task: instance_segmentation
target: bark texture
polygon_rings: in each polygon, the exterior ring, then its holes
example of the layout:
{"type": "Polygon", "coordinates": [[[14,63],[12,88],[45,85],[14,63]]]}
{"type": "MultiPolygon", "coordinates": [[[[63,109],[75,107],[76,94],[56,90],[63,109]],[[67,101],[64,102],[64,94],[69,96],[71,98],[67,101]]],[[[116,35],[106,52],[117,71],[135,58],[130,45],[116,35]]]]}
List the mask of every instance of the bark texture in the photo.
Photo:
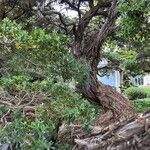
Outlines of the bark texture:
{"type": "Polygon", "coordinates": [[[117,123],[102,130],[96,133],[92,134],[88,137],[83,139],[75,139],[75,141],[78,145],[78,146],[77,150],[81,149],[84,150],[149,150],[150,148],[150,112],[147,112],[143,114],[139,114],[139,115],[128,120],[120,123],[117,123]]]}
{"type": "Polygon", "coordinates": [[[114,122],[118,120],[124,120],[134,115],[134,111],[129,102],[127,98],[126,98],[118,92],[111,87],[106,85],[104,85],[97,80],[96,73],[95,75],[91,74],[91,82],[86,85],[77,85],[77,90],[83,94],[83,96],[91,102],[96,104],[102,107],[104,114],[100,116],[99,120],[97,117],[97,125],[101,125],[106,126],[110,124],[112,120],[112,122],[114,122]]]}
{"type": "MultiPolygon", "coordinates": [[[[92,71],[89,74],[90,82],[84,85],[79,83],[76,87],[77,91],[78,92],[82,93],[83,96],[91,102],[97,104],[102,107],[105,113],[107,112],[109,120],[121,120],[129,117],[133,115],[134,111],[126,98],[116,91],[109,86],[106,86],[99,82],[97,78],[97,67],[100,60],[100,53],[102,45],[106,39],[113,31],[115,22],[117,15],[116,6],[117,8],[117,0],[111,0],[113,1],[109,1],[110,5],[108,9],[108,15],[106,19],[104,24],[97,30],[93,33],[92,38],[91,38],[86,41],[85,42],[84,35],[85,29],[89,23],[93,16],[94,16],[99,13],[103,1],[99,1],[97,5],[92,7],[90,11],[85,14],[79,21],[79,24],[73,28],[74,36],[74,41],[73,45],[72,52],[76,59],[84,59],[86,63],[90,66],[92,71]]],[[[100,120],[103,125],[104,121],[106,123],[105,117],[102,116],[100,120]]],[[[103,115],[106,116],[105,114],[103,115]]]]}
{"type": "Polygon", "coordinates": [[[5,6],[6,0],[0,0],[0,20],[1,22],[4,17],[5,13],[5,6]]]}
{"type": "Polygon", "coordinates": [[[62,138],[64,143],[69,143],[74,146],[74,150],[149,150],[150,148],[150,110],[143,113],[138,114],[127,120],[120,122],[116,122],[104,127],[98,126],[95,124],[89,126],[90,130],[90,132],[85,132],[85,130],[83,130],[82,126],[78,124],[65,125],[65,124],[60,128],[59,133],[59,140],[62,141],[62,138]]]}

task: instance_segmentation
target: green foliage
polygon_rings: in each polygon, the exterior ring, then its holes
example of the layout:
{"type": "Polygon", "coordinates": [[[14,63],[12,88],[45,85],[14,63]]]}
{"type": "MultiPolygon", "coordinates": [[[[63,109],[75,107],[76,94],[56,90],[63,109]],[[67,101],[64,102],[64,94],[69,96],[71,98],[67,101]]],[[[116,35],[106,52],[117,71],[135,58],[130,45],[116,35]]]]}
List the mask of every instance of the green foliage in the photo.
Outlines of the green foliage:
{"type": "Polygon", "coordinates": [[[8,73],[21,74],[22,71],[23,72],[35,71],[46,75],[47,76],[62,78],[64,81],[73,79],[80,83],[88,81],[88,79],[87,75],[90,70],[89,66],[86,65],[82,60],[77,62],[70,53],[67,47],[68,38],[64,35],[58,34],[54,31],[53,33],[47,33],[43,30],[38,28],[34,28],[33,30],[29,32],[25,30],[24,31],[23,25],[18,24],[14,21],[10,21],[9,19],[5,19],[1,22],[0,31],[0,37],[7,39],[7,41],[14,41],[9,45],[0,43],[1,55],[2,58],[5,62],[10,68],[8,73]],[[9,51],[8,53],[8,49],[9,47],[9,51]]]}
{"type": "Polygon", "coordinates": [[[68,123],[78,120],[78,121],[86,124],[87,122],[90,123],[90,122],[98,111],[99,110],[89,104],[89,102],[83,100],[74,90],[69,88],[67,84],[66,85],[61,83],[55,83],[51,88],[51,102],[47,105],[38,109],[39,112],[41,112],[37,114],[45,116],[50,117],[49,119],[55,121],[53,122],[57,122],[59,119],[62,120],[66,121],[68,123]],[[50,113],[51,111],[51,115],[50,113]]]}
{"type": "Polygon", "coordinates": [[[45,135],[45,133],[49,131],[49,132],[53,130],[54,128],[52,125],[52,123],[49,127],[45,122],[38,120],[34,120],[36,121],[32,122],[20,116],[22,115],[16,111],[12,116],[13,121],[1,130],[0,137],[0,142],[3,143],[13,144],[18,143],[20,144],[20,149],[23,150],[29,149],[32,150],[36,150],[34,149],[41,150],[48,149],[52,148],[52,141],[47,141],[44,135],[45,135]]]}
{"type": "Polygon", "coordinates": [[[128,45],[124,45],[120,47],[121,46],[117,45],[117,42],[113,41],[107,41],[104,46],[105,49],[103,53],[103,57],[109,60],[109,67],[124,71],[124,73],[128,73],[130,76],[135,75],[143,74],[143,72],[142,68],[138,66],[138,53],[135,48],[128,45]]]}
{"type": "Polygon", "coordinates": [[[112,63],[117,64],[118,62],[118,66],[120,64],[124,66],[125,68],[129,70],[130,69],[131,71],[130,66],[133,66],[136,62],[136,57],[137,55],[135,51],[130,49],[124,48],[120,49],[119,46],[116,51],[109,53],[111,52],[106,52],[102,55],[107,56],[105,57],[112,61],[112,63]]]}
{"type": "Polygon", "coordinates": [[[126,66],[127,70],[130,64],[132,67],[133,65],[136,60],[136,52],[132,50],[128,49],[126,49],[128,50],[124,49],[120,51],[116,51],[116,56],[117,54],[117,52],[119,56],[117,57],[120,57],[121,61],[122,59],[122,64],[126,66]]]}
{"type": "Polygon", "coordinates": [[[125,95],[131,100],[133,100],[145,98],[147,97],[147,93],[141,89],[137,87],[129,87],[129,88],[125,90],[125,95]]]}
{"type": "Polygon", "coordinates": [[[120,0],[118,4],[118,10],[119,16],[116,22],[118,29],[115,36],[111,38],[110,39],[105,46],[105,49],[109,49],[110,50],[105,56],[113,63],[109,66],[111,66],[115,68],[121,67],[119,68],[125,68],[125,70],[128,74],[133,75],[142,74],[145,72],[149,72],[149,68],[150,64],[149,60],[150,52],[149,46],[150,40],[149,36],[150,34],[150,26],[149,22],[150,6],[149,0],[120,0]],[[134,57],[129,57],[132,56],[134,57]]]}
{"type": "Polygon", "coordinates": [[[150,99],[146,97],[149,97],[150,93],[150,88],[146,87],[138,88],[140,87],[131,87],[125,90],[126,97],[127,96],[131,101],[132,99],[132,103],[134,107],[137,112],[142,112],[146,111],[150,109],[150,99]]]}
{"type": "Polygon", "coordinates": [[[7,112],[7,111],[6,107],[4,107],[6,106],[1,104],[0,107],[0,117],[3,117],[1,116],[7,112]]]}
{"type": "Polygon", "coordinates": [[[118,7],[119,11],[121,14],[121,16],[118,22],[120,27],[120,31],[119,34],[122,38],[123,37],[131,39],[137,39],[141,41],[144,37],[145,36],[139,36],[144,34],[140,31],[144,31],[146,33],[144,30],[147,28],[148,18],[150,8],[149,1],[150,0],[131,0],[129,1],[123,0],[119,5],[118,7]]]}
{"type": "MultiPolygon", "coordinates": [[[[39,106],[36,110],[35,114],[36,118],[32,120],[23,116],[19,110],[12,110],[11,123],[7,124],[0,132],[0,143],[10,143],[8,144],[20,143],[21,150],[31,149],[32,150],[40,150],[49,149],[53,147],[52,141],[48,141],[45,137],[45,134],[54,136],[57,140],[57,136],[56,128],[59,121],[62,121],[66,123],[72,123],[75,121],[80,122],[86,130],[91,121],[94,119],[95,115],[99,110],[95,107],[94,107],[88,102],[82,99],[81,96],[76,93],[74,89],[74,85],[70,86],[71,84],[88,82],[88,74],[90,70],[90,67],[86,65],[83,59],[77,62],[72,56],[69,51],[67,46],[68,40],[66,36],[59,34],[55,32],[47,33],[43,29],[35,28],[29,32],[24,29],[24,25],[18,24],[14,21],[10,21],[9,19],[4,19],[0,24],[0,39],[5,39],[5,41],[0,43],[0,59],[3,60],[6,67],[2,69],[4,69],[4,75],[0,78],[1,92],[5,92],[13,95],[20,92],[35,93],[40,92],[49,97],[49,101],[44,104],[39,106]],[[37,73],[43,75],[45,79],[41,81],[30,82],[33,73],[37,73]]],[[[3,116],[9,109],[2,105],[0,107],[0,116],[3,116]]]]}
{"type": "MultiPolygon", "coordinates": [[[[83,100],[80,95],[77,94],[74,90],[75,89],[70,88],[69,84],[67,83],[60,82],[56,83],[53,82],[53,79],[47,79],[42,81],[38,81],[31,83],[29,81],[27,77],[25,76],[13,76],[9,78],[1,78],[0,82],[3,89],[3,91],[11,92],[15,91],[19,92],[21,91],[34,92],[39,91],[37,92],[42,92],[48,95],[50,95],[51,99],[51,101],[49,105],[43,106],[45,107],[49,107],[45,110],[53,110],[53,108],[56,108],[54,113],[57,117],[54,117],[54,119],[58,117],[59,118],[61,118],[69,122],[74,120],[78,118],[79,119],[80,117],[78,116],[86,116],[89,118],[86,120],[91,120],[96,112],[95,108],[89,104],[89,102],[83,100]],[[92,115],[88,116],[89,112],[92,115]],[[62,109],[65,108],[67,109],[62,109]]],[[[81,120],[83,119],[82,117],[81,120]]]]}
{"type": "Polygon", "coordinates": [[[148,97],[150,97],[150,87],[143,87],[140,89],[147,93],[148,97]]]}
{"type": "Polygon", "coordinates": [[[146,99],[141,99],[133,101],[133,104],[136,110],[136,111],[141,112],[143,112],[150,109],[150,99],[148,98],[144,98],[146,99]]]}
{"type": "Polygon", "coordinates": [[[8,92],[21,90],[25,90],[27,85],[27,83],[26,85],[28,78],[27,80],[26,76],[25,76],[19,75],[21,76],[13,76],[8,78],[4,77],[0,78],[0,81],[1,87],[3,90],[4,91],[8,91],[8,92]]]}
{"type": "MultiPolygon", "coordinates": [[[[8,92],[16,90],[17,92],[24,91],[29,92],[27,93],[34,92],[42,92],[46,94],[50,97],[49,102],[39,106],[36,110],[36,116],[35,121],[24,117],[17,111],[13,111],[12,115],[12,119],[11,123],[1,130],[0,137],[0,143],[8,143],[13,144],[16,142],[21,144],[21,150],[32,149],[42,150],[46,149],[53,148],[52,141],[47,141],[45,135],[54,136],[57,141],[57,136],[56,127],[59,121],[62,121],[69,124],[75,121],[80,122],[85,129],[88,129],[88,125],[90,125],[90,122],[95,118],[95,114],[98,113],[98,108],[94,107],[88,102],[82,99],[80,95],[77,94],[74,90],[70,88],[68,84],[62,82],[54,83],[52,79],[47,79],[42,81],[38,81],[31,83],[27,80],[29,79],[25,76],[13,76],[9,78],[1,78],[1,84],[3,88],[3,91],[8,92]]],[[[1,105],[1,113],[0,111],[1,116],[7,112],[7,108],[1,105]]]]}
{"type": "Polygon", "coordinates": [[[116,38],[112,38],[111,40],[115,41],[115,46],[117,46],[121,48],[125,47],[129,48],[136,53],[136,61],[129,62],[127,65],[128,68],[135,74],[140,73],[138,74],[143,74],[143,72],[149,72],[150,69],[149,68],[150,64],[149,59],[149,52],[150,52],[149,48],[150,38],[149,39],[150,31],[149,19],[150,9],[150,5],[149,0],[123,0],[119,2],[118,9],[120,15],[117,20],[116,23],[118,27],[118,31],[116,35],[116,38]]]}

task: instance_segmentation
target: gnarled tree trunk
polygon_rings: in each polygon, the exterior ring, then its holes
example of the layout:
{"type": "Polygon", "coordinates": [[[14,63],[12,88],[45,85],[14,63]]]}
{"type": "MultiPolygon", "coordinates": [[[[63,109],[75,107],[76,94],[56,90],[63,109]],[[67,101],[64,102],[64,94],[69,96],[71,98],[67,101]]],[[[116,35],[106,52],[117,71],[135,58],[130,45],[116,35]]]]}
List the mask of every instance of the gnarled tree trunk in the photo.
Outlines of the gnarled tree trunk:
{"type": "Polygon", "coordinates": [[[4,18],[5,12],[5,1],[7,0],[0,0],[0,21],[4,18]]]}
{"type": "Polygon", "coordinates": [[[99,133],[92,134],[82,139],[75,139],[75,141],[78,145],[79,147],[76,149],[87,150],[149,150],[150,148],[150,112],[148,111],[144,113],[130,119],[126,121],[119,123],[115,124],[110,128],[108,127],[103,130],[98,132],[99,133]]]}
{"type": "Polygon", "coordinates": [[[97,67],[100,60],[100,51],[103,43],[109,35],[110,35],[114,28],[114,24],[116,19],[116,14],[117,0],[112,0],[111,5],[108,10],[108,14],[107,18],[101,28],[95,31],[92,36],[88,41],[85,41],[84,36],[85,29],[92,18],[92,17],[96,15],[101,7],[101,2],[103,1],[99,1],[97,5],[95,6],[80,19],[79,22],[78,27],[74,26],[73,30],[74,34],[74,41],[73,45],[72,52],[76,59],[84,59],[86,63],[90,66],[92,71],[89,74],[90,82],[84,85],[77,85],[76,88],[78,92],[82,93],[83,96],[90,101],[97,104],[102,107],[105,113],[110,114],[106,117],[106,114],[100,119],[103,124],[108,122],[104,119],[105,117],[109,120],[124,119],[129,117],[133,115],[135,113],[134,112],[127,99],[109,86],[106,86],[99,82],[97,78],[97,67]]]}
{"type": "Polygon", "coordinates": [[[97,125],[105,125],[103,126],[110,124],[115,121],[127,119],[127,118],[132,116],[134,113],[133,109],[130,105],[127,99],[122,95],[111,87],[106,85],[104,85],[100,82],[98,80],[96,76],[96,73],[91,73],[90,76],[90,82],[86,85],[77,85],[76,87],[78,92],[82,93],[83,96],[91,102],[96,104],[102,107],[103,111],[104,111],[104,115],[103,115],[98,119],[97,117],[97,125]]]}

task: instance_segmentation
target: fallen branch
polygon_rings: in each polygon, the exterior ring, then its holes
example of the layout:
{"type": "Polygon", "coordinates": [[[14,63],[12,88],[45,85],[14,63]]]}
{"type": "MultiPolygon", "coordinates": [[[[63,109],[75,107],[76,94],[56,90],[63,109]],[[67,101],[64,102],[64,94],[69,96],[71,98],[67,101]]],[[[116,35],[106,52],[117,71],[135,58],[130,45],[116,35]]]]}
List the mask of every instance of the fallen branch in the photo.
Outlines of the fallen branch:
{"type": "Polygon", "coordinates": [[[12,112],[15,110],[17,110],[21,112],[23,117],[32,118],[33,120],[36,116],[35,117],[35,112],[36,108],[45,103],[49,101],[49,97],[42,93],[38,92],[30,92],[30,93],[23,91],[19,92],[14,94],[16,95],[10,95],[9,93],[3,92],[5,93],[0,93],[0,105],[5,106],[6,112],[0,116],[0,127],[4,127],[7,123],[11,121],[10,117],[12,112]]]}
{"type": "Polygon", "coordinates": [[[106,132],[105,133],[99,132],[98,135],[91,136],[87,138],[81,139],[75,139],[75,143],[78,144],[78,149],[87,150],[111,150],[118,150],[133,149],[148,150],[149,147],[150,149],[150,111],[144,114],[140,114],[136,117],[120,123],[114,125],[110,130],[106,130],[106,132]]]}

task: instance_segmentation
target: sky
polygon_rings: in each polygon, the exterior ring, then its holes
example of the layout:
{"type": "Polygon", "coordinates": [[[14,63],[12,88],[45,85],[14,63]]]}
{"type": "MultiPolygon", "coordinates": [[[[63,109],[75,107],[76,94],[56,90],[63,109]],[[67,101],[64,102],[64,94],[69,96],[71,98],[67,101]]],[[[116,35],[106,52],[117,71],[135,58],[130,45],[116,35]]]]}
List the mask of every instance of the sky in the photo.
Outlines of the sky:
{"type": "Polygon", "coordinates": [[[57,5],[53,5],[54,8],[58,11],[65,14],[69,17],[76,17],[78,15],[76,11],[71,10],[67,10],[66,11],[65,6],[62,5],[62,6],[55,4],[57,5]]]}

